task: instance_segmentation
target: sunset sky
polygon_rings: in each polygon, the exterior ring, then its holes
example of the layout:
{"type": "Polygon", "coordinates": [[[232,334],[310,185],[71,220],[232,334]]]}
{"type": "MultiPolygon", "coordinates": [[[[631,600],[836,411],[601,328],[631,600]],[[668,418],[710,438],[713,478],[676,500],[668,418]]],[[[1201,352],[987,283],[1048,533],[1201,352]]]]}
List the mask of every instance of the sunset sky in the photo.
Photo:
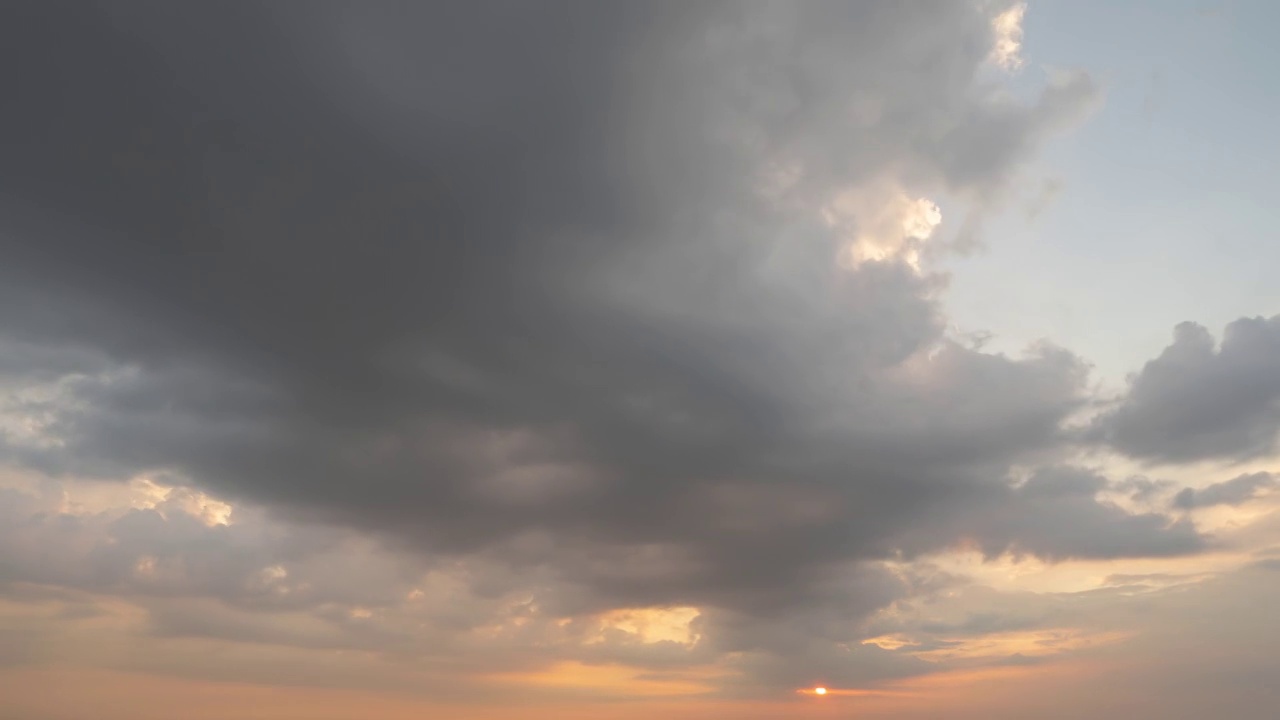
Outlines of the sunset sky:
{"type": "Polygon", "coordinates": [[[0,17],[0,720],[704,720],[1005,720],[1085,718],[1275,720],[1280,702],[1280,144],[1273,139],[1280,110],[1280,4],[1267,0],[856,0],[754,1],[10,0],[0,17]]]}

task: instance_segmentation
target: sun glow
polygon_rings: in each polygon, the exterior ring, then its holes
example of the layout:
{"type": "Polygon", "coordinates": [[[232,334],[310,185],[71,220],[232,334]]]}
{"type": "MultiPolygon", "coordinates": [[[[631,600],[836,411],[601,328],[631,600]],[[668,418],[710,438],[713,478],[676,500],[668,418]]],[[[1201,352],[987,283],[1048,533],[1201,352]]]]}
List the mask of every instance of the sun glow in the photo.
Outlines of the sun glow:
{"type": "Polygon", "coordinates": [[[800,688],[795,691],[798,695],[817,697],[863,698],[900,696],[905,693],[894,688],[860,689],[830,688],[823,686],[813,687],[800,688]]]}

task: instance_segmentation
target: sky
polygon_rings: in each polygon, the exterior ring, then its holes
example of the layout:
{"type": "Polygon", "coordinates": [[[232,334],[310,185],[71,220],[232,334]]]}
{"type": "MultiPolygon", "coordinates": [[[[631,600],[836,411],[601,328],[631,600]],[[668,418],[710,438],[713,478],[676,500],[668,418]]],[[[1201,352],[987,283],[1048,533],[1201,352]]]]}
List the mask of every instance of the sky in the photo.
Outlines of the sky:
{"type": "Polygon", "coordinates": [[[1273,242],[1280,149],[1267,140],[1280,103],[1274,2],[941,0],[761,2],[226,2],[27,0],[0,9],[0,669],[0,720],[162,719],[774,719],[1273,718],[1280,691],[1280,491],[1280,244],[1273,242]]]}

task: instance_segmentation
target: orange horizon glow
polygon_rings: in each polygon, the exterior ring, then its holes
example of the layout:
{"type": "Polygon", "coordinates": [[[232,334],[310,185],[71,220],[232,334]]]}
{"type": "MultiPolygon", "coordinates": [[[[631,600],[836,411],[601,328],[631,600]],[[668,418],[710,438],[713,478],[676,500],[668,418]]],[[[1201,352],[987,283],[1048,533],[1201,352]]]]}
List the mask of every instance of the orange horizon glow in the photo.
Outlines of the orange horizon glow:
{"type": "Polygon", "coordinates": [[[816,697],[891,697],[908,695],[909,693],[897,690],[863,689],[850,688],[846,689],[819,686],[811,688],[803,688],[796,690],[797,694],[816,697]]]}

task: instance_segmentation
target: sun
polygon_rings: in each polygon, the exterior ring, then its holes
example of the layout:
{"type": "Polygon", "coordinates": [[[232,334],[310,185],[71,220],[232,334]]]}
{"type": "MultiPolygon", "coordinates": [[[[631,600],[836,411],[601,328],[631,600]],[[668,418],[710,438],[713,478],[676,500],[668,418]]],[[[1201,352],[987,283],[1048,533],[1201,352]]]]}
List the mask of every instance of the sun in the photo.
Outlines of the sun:
{"type": "Polygon", "coordinates": [[[819,696],[826,695],[828,691],[825,687],[818,687],[814,689],[814,693],[819,696]]]}

